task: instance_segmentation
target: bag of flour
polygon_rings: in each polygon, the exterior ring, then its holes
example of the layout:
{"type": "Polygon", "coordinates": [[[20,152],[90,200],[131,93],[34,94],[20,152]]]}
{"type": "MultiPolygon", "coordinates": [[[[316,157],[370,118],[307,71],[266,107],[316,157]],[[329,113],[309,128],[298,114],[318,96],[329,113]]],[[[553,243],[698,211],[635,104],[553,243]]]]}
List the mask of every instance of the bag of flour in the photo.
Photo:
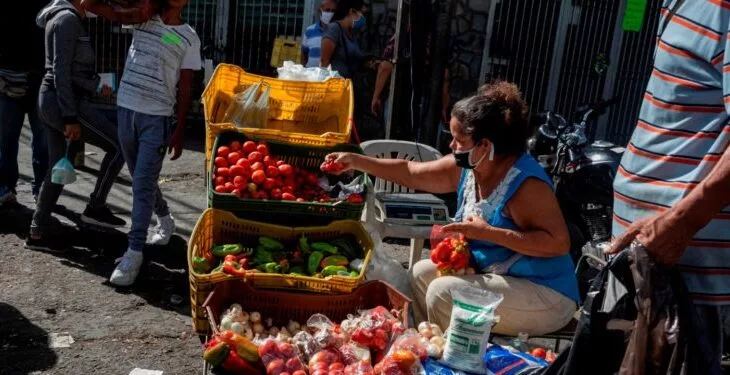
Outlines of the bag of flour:
{"type": "Polygon", "coordinates": [[[460,286],[452,289],[453,303],[452,314],[442,361],[452,368],[485,375],[486,371],[483,361],[492,327],[497,323],[499,317],[494,314],[496,309],[503,299],[503,294],[496,293],[470,286],[460,286]]]}

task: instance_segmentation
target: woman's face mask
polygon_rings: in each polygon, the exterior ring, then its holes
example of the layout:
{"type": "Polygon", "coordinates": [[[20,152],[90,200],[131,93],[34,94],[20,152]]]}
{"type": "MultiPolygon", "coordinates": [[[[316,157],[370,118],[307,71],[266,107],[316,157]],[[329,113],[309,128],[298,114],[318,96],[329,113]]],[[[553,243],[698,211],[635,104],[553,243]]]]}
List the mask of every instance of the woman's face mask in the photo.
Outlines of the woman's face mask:
{"type": "Polygon", "coordinates": [[[484,158],[488,156],[488,160],[492,161],[494,158],[494,148],[492,144],[488,144],[489,152],[487,153],[485,152],[477,161],[473,162],[473,152],[481,146],[477,145],[467,150],[458,151],[454,151],[454,156],[456,163],[457,167],[468,169],[473,169],[480,165],[484,158]]]}
{"type": "Polygon", "coordinates": [[[321,15],[320,19],[323,24],[328,25],[331,21],[334,15],[334,12],[330,12],[324,11],[321,14],[321,15]]]}
{"type": "Polygon", "coordinates": [[[354,30],[358,30],[363,29],[366,23],[366,19],[365,17],[361,12],[359,18],[355,19],[353,22],[353,26],[354,30]]]}

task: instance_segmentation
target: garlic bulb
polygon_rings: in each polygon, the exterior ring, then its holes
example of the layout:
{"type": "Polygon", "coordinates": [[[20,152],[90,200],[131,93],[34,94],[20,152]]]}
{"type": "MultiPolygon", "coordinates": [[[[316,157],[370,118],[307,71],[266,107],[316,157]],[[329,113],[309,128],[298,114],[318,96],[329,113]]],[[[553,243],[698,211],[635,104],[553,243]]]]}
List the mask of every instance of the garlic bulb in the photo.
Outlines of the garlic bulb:
{"type": "Polygon", "coordinates": [[[433,336],[443,336],[443,332],[440,327],[436,324],[431,323],[430,325],[433,336]]]}
{"type": "Polygon", "coordinates": [[[429,356],[429,357],[436,358],[440,358],[442,354],[442,348],[434,344],[428,344],[426,347],[427,352],[429,356]]]}
{"type": "Polygon", "coordinates": [[[435,345],[443,349],[443,346],[444,348],[446,342],[445,339],[441,336],[434,336],[430,339],[430,343],[435,345]]]}

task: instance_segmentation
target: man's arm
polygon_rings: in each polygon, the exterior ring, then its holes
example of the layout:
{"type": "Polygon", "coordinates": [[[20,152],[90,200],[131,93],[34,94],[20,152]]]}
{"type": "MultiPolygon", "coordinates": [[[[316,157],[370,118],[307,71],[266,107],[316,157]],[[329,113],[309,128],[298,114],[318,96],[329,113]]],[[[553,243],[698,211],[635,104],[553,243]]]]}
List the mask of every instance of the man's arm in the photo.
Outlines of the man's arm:
{"type": "Polygon", "coordinates": [[[168,152],[173,154],[170,160],[176,160],[181,156],[183,148],[185,126],[188,112],[191,105],[192,97],[191,93],[193,76],[193,70],[189,69],[183,69],[180,74],[180,78],[178,87],[177,110],[177,123],[173,134],[168,152]]]}
{"type": "Polygon", "coordinates": [[[116,6],[106,3],[98,3],[97,0],[82,0],[81,3],[84,8],[88,11],[104,18],[110,21],[117,22],[124,24],[140,24],[146,22],[151,18],[153,14],[157,12],[156,5],[148,0],[143,0],[138,7],[126,8],[116,6]]]}
{"type": "Polygon", "coordinates": [[[393,63],[386,60],[382,60],[379,65],[371,105],[371,109],[372,113],[376,116],[379,114],[381,107],[381,96],[382,92],[390,78],[394,67],[393,63]]]}

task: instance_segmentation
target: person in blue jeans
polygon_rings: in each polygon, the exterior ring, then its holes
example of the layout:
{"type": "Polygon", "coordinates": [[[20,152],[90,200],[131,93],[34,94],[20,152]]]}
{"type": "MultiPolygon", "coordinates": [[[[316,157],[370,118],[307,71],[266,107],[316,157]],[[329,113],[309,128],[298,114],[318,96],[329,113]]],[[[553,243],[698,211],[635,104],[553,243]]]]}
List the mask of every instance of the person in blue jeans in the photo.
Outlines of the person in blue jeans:
{"type": "MultiPolygon", "coordinates": [[[[117,97],[119,137],[123,153],[133,179],[132,225],[129,234],[129,246],[110,278],[111,283],[120,286],[128,286],[134,283],[143,262],[143,248],[147,241],[148,230],[153,212],[158,216],[158,224],[150,240],[151,244],[166,245],[175,230],[175,224],[158,185],[158,180],[166,152],[172,154],[171,161],[179,158],[182,152],[186,117],[191,101],[191,92],[193,71],[201,69],[200,41],[194,29],[181,19],[181,13],[188,0],[168,0],[162,2],[159,12],[153,10],[148,14],[157,13],[144,23],[132,25],[133,38],[128,54],[117,97]],[[177,112],[176,122],[173,117],[176,108],[177,112]]],[[[89,11],[114,21],[124,21],[119,15],[119,11],[107,4],[97,4],[95,0],[84,0],[83,4],[89,11]]]]}
{"type": "Polygon", "coordinates": [[[4,11],[0,13],[0,35],[7,36],[0,39],[0,208],[16,202],[16,187],[19,177],[18,162],[17,158],[21,132],[26,114],[32,131],[31,149],[32,153],[33,177],[31,181],[32,195],[37,198],[48,165],[48,155],[44,132],[44,127],[38,116],[36,104],[41,80],[44,70],[44,49],[43,30],[36,26],[35,16],[48,2],[43,0],[9,1],[4,11]],[[6,37],[17,33],[28,38],[6,37]]]}

